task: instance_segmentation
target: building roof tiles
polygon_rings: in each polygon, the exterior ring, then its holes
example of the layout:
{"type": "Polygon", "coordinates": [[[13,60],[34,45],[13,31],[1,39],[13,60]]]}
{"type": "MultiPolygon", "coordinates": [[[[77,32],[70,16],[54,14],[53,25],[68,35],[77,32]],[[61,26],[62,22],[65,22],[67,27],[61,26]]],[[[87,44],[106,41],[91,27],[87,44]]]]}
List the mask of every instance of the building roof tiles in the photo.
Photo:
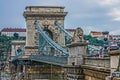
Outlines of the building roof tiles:
{"type": "Polygon", "coordinates": [[[3,32],[26,32],[26,29],[24,28],[4,28],[0,31],[3,32]]]}

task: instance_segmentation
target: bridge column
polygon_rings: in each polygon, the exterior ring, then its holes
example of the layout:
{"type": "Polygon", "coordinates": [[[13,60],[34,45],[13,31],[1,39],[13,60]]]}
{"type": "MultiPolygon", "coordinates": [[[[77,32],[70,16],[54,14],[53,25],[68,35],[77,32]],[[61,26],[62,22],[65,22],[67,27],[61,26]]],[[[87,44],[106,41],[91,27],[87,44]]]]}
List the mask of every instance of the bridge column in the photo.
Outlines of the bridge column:
{"type": "Polygon", "coordinates": [[[115,51],[111,51],[109,52],[110,56],[110,64],[111,74],[111,78],[114,80],[120,80],[120,50],[113,50],[115,51]]]}
{"type": "Polygon", "coordinates": [[[73,39],[72,43],[67,45],[67,46],[69,49],[70,53],[68,59],[67,74],[67,79],[70,80],[72,79],[77,80],[84,80],[84,77],[82,67],[81,67],[84,62],[84,60],[83,59],[86,52],[86,47],[87,43],[83,40],[83,30],[81,28],[77,28],[75,32],[74,33],[73,39]]]}

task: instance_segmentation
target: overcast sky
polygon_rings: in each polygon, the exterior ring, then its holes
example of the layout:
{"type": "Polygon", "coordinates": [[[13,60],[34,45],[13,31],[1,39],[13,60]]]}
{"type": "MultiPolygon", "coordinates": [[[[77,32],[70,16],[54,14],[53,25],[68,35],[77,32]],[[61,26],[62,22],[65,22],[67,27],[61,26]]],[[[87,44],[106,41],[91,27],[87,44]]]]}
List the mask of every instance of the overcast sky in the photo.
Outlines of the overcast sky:
{"type": "Polygon", "coordinates": [[[0,0],[0,29],[4,28],[5,27],[19,27],[25,28],[26,26],[25,24],[25,20],[23,16],[23,12],[24,12],[26,6],[63,6],[65,7],[65,11],[69,13],[68,14],[65,19],[65,28],[71,28],[76,29],[74,28],[81,27],[83,29],[85,34],[87,34],[91,31],[109,31],[111,35],[112,34],[119,34],[120,36],[120,0],[0,0]]]}

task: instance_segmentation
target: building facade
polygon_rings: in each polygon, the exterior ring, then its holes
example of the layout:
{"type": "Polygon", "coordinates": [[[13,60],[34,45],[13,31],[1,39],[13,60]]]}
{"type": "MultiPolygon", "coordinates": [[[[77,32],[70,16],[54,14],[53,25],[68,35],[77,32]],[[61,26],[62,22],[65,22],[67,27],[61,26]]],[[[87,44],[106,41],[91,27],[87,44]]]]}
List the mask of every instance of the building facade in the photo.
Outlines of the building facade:
{"type": "Polygon", "coordinates": [[[3,28],[1,31],[1,35],[5,35],[11,37],[13,37],[16,32],[20,37],[26,37],[26,29],[24,28],[3,28]]]}
{"type": "Polygon", "coordinates": [[[89,35],[92,37],[103,38],[105,38],[109,39],[109,32],[107,31],[101,32],[95,31],[91,31],[89,35]]]}

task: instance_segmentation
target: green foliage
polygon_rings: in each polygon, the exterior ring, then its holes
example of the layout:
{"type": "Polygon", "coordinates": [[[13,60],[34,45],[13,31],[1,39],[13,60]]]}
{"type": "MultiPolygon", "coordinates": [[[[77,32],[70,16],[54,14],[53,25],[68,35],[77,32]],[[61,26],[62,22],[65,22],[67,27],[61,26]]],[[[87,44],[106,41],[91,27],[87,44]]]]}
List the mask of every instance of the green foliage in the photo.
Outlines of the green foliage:
{"type": "Polygon", "coordinates": [[[27,38],[23,37],[19,37],[18,33],[15,33],[13,37],[10,37],[3,35],[0,36],[0,60],[4,60],[7,59],[3,57],[6,57],[4,55],[4,51],[6,53],[10,52],[11,48],[11,41],[14,40],[25,40],[27,38]]]}
{"type": "Polygon", "coordinates": [[[13,39],[7,36],[2,35],[1,37],[0,35],[0,60],[6,60],[8,58],[5,58],[4,53],[5,51],[6,53],[10,52],[11,46],[11,40],[13,39]]]}
{"type": "Polygon", "coordinates": [[[7,57],[5,56],[0,56],[0,61],[6,61],[7,59],[7,57]]]}
{"type": "Polygon", "coordinates": [[[99,40],[96,38],[92,37],[89,35],[84,35],[84,40],[88,40],[90,45],[103,46],[104,45],[104,41],[103,40],[99,40]]]}
{"type": "Polygon", "coordinates": [[[14,37],[12,38],[17,39],[19,38],[19,34],[17,33],[14,33],[13,35],[14,37]]]}
{"type": "Polygon", "coordinates": [[[11,44],[10,46],[11,40],[11,38],[7,36],[0,36],[0,52],[7,52],[8,48],[9,50],[10,48],[11,44]]]}

